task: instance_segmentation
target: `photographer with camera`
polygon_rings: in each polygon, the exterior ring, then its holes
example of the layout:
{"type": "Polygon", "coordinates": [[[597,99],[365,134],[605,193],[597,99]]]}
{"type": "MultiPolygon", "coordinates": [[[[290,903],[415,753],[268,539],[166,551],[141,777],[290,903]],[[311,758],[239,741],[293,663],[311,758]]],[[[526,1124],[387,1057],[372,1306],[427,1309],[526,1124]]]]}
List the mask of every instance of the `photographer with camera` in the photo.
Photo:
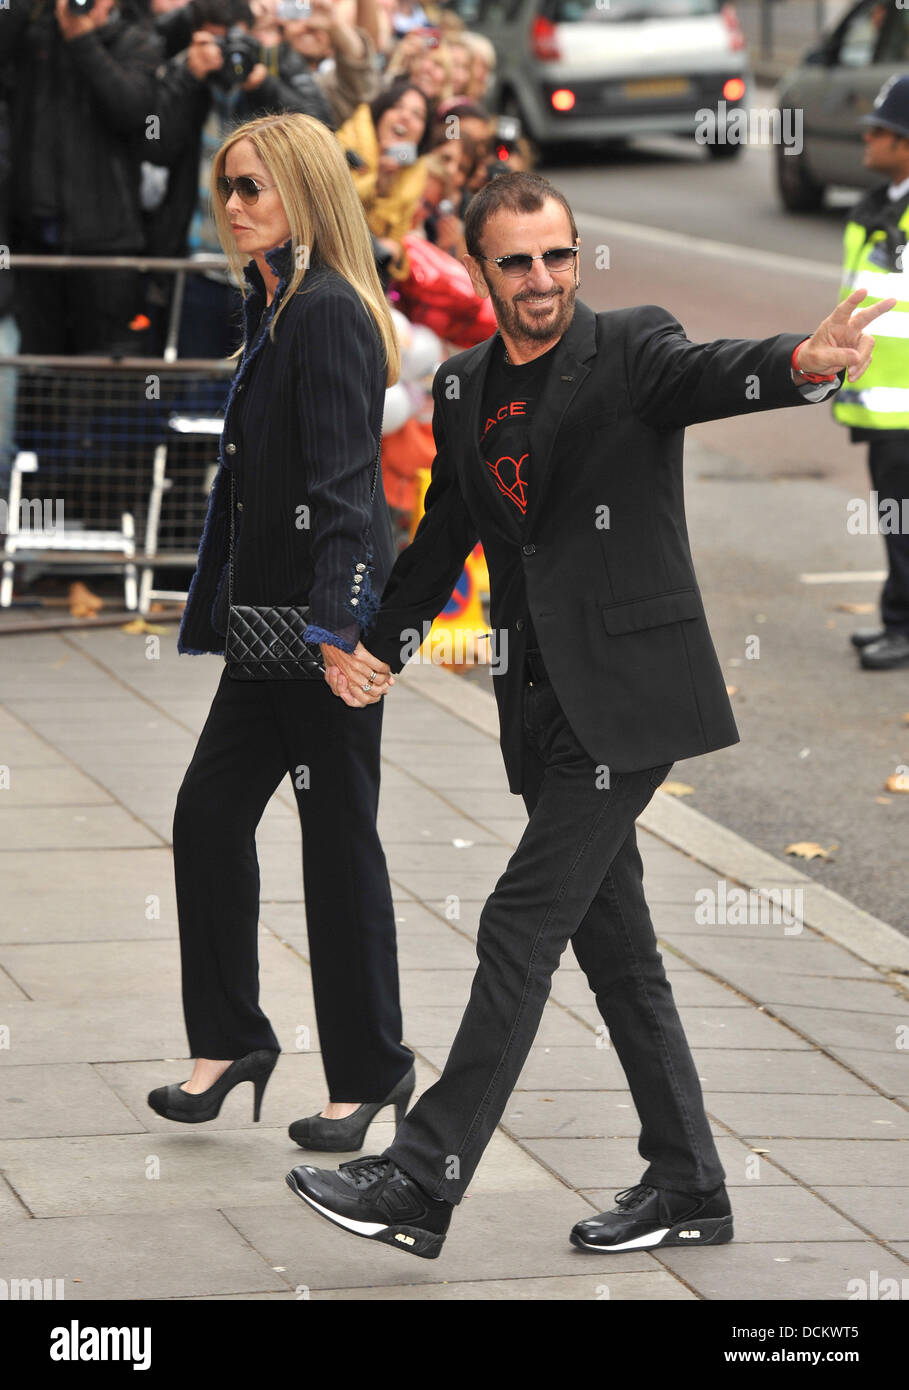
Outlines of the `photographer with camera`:
{"type": "MultiPolygon", "coordinates": [[[[313,116],[333,129],[330,105],[304,63],[287,47],[264,55],[259,39],[251,32],[257,20],[245,0],[190,0],[191,19],[198,24],[186,49],[159,69],[157,98],[153,108],[159,116],[159,139],[150,146],[149,161],[168,170],[166,191],[158,205],[147,210],[149,247],[153,254],[178,256],[220,254],[220,242],[212,217],[208,190],[211,160],[232,127],[261,115],[290,110],[313,116]]],[[[178,343],[180,357],[228,357],[240,339],[240,296],[227,271],[211,270],[187,276],[178,343]]],[[[158,305],[154,316],[162,322],[165,307],[158,305]]],[[[165,15],[162,27],[172,26],[173,15],[165,15]]],[[[160,297],[160,284],[154,283],[150,291],[160,297]]]]}
{"type": "MultiPolygon", "coordinates": [[[[135,147],[155,106],[155,69],[162,56],[163,44],[150,27],[127,21],[112,0],[9,0],[10,9],[0,22],[0,54],[6,66],[11,128],[11,244],[22,254],[137,255],[146,250],[139,195],[139,170],[135,147]]],[[[15,280],[16,312],[23,353],[66,355],[141,349],[130,323],[142,307],[142,285],[137,272],[82,269],[50,272],[18,271],[15,280]]]]}

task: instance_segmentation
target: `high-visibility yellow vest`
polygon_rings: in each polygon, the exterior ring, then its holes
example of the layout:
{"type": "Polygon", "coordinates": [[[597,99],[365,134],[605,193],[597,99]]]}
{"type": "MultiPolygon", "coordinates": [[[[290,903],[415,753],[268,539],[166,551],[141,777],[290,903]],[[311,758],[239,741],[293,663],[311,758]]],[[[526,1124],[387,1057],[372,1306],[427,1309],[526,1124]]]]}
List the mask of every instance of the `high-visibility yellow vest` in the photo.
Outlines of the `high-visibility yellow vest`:
{"type": "Polygon", "coordinates": [[[868,330],[875,344],[870,366],[857,382],[846,381],[834,400],[833,409],[835,418],[844,425],[883,430],[909,429],[909,208],[908,204],[899,220],[901,250],[895,260],[887,245],[886,233],[879,229],[871,232],[859,221],[849,220],[844,234],[844,279],[840,294],[840,301],[857,288],[866,288],[867,294],[860,307],[891,297],[898,299],[896,306],[869,325],[868,330]]]}

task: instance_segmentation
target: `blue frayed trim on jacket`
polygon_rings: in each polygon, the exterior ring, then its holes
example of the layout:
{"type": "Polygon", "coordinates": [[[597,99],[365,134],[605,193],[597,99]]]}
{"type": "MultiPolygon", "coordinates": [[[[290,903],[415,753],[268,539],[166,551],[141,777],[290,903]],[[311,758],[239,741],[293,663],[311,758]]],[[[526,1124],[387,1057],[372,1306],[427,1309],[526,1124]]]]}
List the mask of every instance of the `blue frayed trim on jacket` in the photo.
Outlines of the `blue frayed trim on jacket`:
{"type": "Polygon", "coordinates": [[[325,629],[320,627],[309,625],[304,631],[303,637],[305,642],[313,645],[323,643],[336,646],[348,653],[354,653],[356,645],[325,629]]]}
{"type": "Polygon", "coordinates": [[[198,550],[196,568],[191,580],[177,638],[177,650],[179,654],[206,654],[206,650],[190,648],[184,645],[184,635],[192,609],[195,593],[202,571],[204,552],[214,526],[216,515],[219,478],[222,472],[223,464],[213,481],[209,496],[205,520],[198,550]]]}
{"type": "Polygon", "coordinates": [[[368,631],[374,624],[381,606],[381,595],[376,592],[372,582],[372,566],[370,565],[366,572],[362,575],[357,612],[357,620],[360,624],[362,632],[368,631]]]}

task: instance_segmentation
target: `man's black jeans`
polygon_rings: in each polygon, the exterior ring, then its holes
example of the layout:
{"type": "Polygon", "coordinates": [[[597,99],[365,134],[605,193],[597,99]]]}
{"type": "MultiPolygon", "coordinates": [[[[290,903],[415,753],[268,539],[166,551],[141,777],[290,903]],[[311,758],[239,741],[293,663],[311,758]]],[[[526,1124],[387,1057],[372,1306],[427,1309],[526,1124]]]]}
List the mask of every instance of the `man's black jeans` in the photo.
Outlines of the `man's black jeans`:
{"type": "Polygon", "coordinates": [[[414,1055],[403,1045],[393,907],[385,859],[376,829],[383,702],[353,711],[321,680],[240,681],[229,678],[225,667],[207,719],[178,795],[173,828],[174,863],[181,946],[184,1010],[191,1056],[217,1059],[238,1058],[257,1049],[278,1049],[278,1041],[258,1002],[257,940],[260,880],[254,833],[268,802],[287,773],[291,773],[302,830],[304,891],[316,1018],[331,1101],[382,1101],[412,1065],[414,1055]]]}
{"type": "Polygon", "coordinates": [[[648,1166],[641,1180],[654,1186],[691,1192],[712,1192],[725,1176],[711,1135],[696,1071],[662,964],[642,886],[642,868],[633,825],[672,765],[615,775],[595,765],[576,740],[548,682],[525,685],[524,712],[525,801],[530,818],[524,835],[481,913],[477,943],[478,963],[470,998],[443,1073],[406,1116],[386,1154],[435,1197],[460,1202],[517,1081],[537,1031],[554,972],[570,939],[624,1070],[642,1126],[639,1150],[648,1166]]]}

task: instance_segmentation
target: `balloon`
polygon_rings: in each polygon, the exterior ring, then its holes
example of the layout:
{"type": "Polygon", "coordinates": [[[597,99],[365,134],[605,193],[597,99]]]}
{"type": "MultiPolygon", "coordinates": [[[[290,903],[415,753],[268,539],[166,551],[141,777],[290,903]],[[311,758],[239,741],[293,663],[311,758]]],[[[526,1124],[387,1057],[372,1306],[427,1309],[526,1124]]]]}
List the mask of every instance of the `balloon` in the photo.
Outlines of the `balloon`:
{"type": "Polygon", "coordinates": [[[405,314],[396,308],[389,306],[390,312],[402,354],[410,347],[412,324],[405,314]]]}
{"type": "Polygon", "coordinates": [[[415,407],[409,391],[406,385],[400,381],[386,391],[383,424],[383,432],[392,433],[401,428],[415,413],[415,407]]]}
{"type": "Polygon", "coordinates": [[[416,381],[429,374],[434,374],[445,357],[440,338],[431,329],[421,324],[410,324],[411,340],[410,346],[402,351],[402,376],[405,381],[416,381]]]}

